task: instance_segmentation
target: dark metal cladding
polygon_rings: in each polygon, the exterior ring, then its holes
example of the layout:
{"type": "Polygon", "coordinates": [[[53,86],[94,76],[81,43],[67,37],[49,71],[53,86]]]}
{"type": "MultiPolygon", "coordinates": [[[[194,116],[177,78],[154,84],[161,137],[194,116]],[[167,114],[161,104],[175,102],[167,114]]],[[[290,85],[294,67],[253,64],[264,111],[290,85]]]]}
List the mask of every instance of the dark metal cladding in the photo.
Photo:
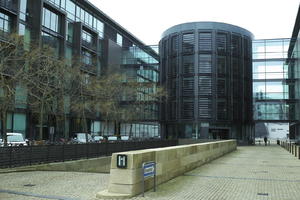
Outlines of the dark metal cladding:
{"type": "Polygon", "coordinates": [[[242,141],[250,141],[253,136],[252,121],[252,33],[240,27],[228,24],[215,22],[194,22],[176,25],[170,28],[163,33],[160,43],[160,61],[161,83],[166,86],[168,93],[167,103],[162,106],[162,111],[163,131],[166,137],[194,138],[211,139],[221,139],[236,138],[242,141]]]}

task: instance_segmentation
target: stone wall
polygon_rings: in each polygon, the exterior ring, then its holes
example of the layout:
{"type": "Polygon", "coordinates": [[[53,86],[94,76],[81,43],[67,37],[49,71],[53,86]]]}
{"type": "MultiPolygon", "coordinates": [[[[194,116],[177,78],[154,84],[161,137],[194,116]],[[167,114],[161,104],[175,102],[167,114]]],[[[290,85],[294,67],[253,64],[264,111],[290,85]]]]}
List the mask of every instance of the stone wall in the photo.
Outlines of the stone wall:
{"type": "MultiPolygon", "coordinates": [[[[157,164],[157,184],[160,184],[178,176],[184,173],[204,164],[236,149],[237,145],[236,140],[228,140],[222,141],[196,144],[184,145],[162,148],[133,151],[128,152],[114,153],[112,156],[109,185],[107,190],[98,193],[96,197],[104,199],[109,199],[128,198],[140,194],[142,191],[142,165],[144,162],[155,161],[157,164]],[[127,168],[125,169],[117,168],[117,155],[120,154],[127,155],[127,168]]],[[[148,190],[153,188],[153,180],[149,179],[145,183],[145,189],[148,190]]]]}

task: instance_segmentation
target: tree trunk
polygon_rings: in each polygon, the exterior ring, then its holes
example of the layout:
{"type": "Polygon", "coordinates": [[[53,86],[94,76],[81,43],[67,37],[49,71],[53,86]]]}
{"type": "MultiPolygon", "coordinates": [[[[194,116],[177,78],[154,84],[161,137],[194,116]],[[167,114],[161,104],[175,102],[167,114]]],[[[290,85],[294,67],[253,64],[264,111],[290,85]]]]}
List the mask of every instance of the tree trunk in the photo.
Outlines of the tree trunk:
{"type": "Polygon", "coordinates": [[[7,111],[5,110],[6,111],[2,111],[1,114],[1,118],[2,120],[1,119],[2,124],[1,128],[2,128],[4,146],[7,146],[7,111]]]}
{"type": "Polygon", "coordinates": [[[40,111],[40,115],[39,126],[40,124],[39,129],[39,140],[42,140],[43,138],[43,124],[44,110],[44,103],[42,102],[40,111]]]}
{"type": "Polygon", "coordinates": [[[129,138],[133,137],[132,136],[132,128],[133,124],[131,122],[130,127],[129,138]]]}
{"type": "Polygon", "coordinates": [[[90,142],[89,141],[88,139],[87,126],[87,120],[86,120],[84,108],[83,107],[82,114],[82,121],[83,131],[85,134],[86,143],[90,142]]]}

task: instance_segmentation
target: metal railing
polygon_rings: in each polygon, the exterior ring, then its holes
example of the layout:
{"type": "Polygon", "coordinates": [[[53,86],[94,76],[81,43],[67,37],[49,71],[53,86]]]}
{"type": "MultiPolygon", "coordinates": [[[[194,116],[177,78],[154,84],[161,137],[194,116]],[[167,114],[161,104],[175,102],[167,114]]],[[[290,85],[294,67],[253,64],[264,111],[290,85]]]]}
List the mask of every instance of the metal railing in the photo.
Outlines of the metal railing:
{"type": "Polygon", "coordinates": [[[97,143],[75,144],[54,145],[32,146],[3,147],[0,147],[0,168],[6,168],[13,167],[26,166],[36,164],[48,163],[55,162],[62,162],[72,160],[85,159],[98,157],[105,156],[109,156],[113,153],[118,152],[162,147],[173,146],[178,145],[178,140],[149,140],[145,141],[121,141],[115,142],[97,143]]]}

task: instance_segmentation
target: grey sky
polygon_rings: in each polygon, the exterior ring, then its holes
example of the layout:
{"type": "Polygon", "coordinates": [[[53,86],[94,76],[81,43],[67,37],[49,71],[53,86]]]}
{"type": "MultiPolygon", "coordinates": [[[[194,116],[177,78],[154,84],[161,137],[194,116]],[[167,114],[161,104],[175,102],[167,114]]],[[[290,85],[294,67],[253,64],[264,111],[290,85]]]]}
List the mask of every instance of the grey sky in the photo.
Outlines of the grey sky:
{"type": "Polygon", "coordinates": [[[223,22],[233,24],[247,29],[254,34],[256,39],[277,38],[286,38],[291,36],[297,13],[299,4],[299,0],[88,0],[145,43],[149,45],[158,43],[161,35],[165,30],[174,25],[187,22],[198,21],[212,21],[223,22]]]}

